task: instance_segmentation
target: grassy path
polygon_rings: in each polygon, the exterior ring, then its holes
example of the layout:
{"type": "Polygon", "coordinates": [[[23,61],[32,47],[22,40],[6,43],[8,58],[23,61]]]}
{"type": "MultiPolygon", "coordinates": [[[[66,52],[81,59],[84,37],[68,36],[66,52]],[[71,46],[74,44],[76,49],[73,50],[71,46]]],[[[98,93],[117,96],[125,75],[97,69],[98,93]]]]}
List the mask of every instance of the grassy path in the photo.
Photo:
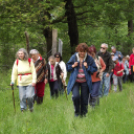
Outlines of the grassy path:
{"type": "Polygon", "coordinates": [[[19,107],[19,101],[18,90],[16,87],[15,91],[16,107],[17,111],[15,115],[12,102],[11,90],[4,90],[4,85],[10,80],[5,80],[1,78],[0,99],[0,134],[91,134],[133,134],[134,132],[134,93],[133,84],[129,84],[123,85],[124,89],[120,94],[120,92],[114,93],[111,92],[107,98],[102,98],[100,102],[100,106],[93,110],[89,106],[89,111],[86,118],[75,118],[73,113],[74,109],[73,108],[73,104],[71,100],[71,93],[69,96],[69,101],[66,100],[65,96],[60,96],[57,100],[53,99],[50,99],[50,94],[49,89],[50,88],[46,87],[45,95],[45,99],[43,104],[39,106],[35,105],[33,114],[28,111],[22,114],[19,107]]]}

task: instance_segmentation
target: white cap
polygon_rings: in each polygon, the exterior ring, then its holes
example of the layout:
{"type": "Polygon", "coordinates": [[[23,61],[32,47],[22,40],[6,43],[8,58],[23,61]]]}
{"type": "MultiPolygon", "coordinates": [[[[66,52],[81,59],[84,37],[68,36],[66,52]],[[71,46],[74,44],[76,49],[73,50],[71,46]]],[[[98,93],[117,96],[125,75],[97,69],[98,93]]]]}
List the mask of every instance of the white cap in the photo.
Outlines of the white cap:
{"type": "Polygon", "coordinates": [[[119,57],[115,56],[113,57],[113,61],[115,61],[119,59],[117,58],[119,57]]]}

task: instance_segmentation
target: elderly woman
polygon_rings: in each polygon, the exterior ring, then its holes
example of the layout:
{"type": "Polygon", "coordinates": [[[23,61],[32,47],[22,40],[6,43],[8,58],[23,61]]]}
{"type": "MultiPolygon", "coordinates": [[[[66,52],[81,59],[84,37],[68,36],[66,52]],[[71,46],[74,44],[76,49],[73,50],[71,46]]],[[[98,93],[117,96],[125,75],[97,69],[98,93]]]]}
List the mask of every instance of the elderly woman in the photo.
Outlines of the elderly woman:
{"type": "Polygon", "coordinates": [[[89,55],[91,55],[94,60],[96,65],[98,69],[98,70],[91,75],[92,81],[92,93],[91,93],[89,102],[92,107],[93,107],[97,104],[98,106],[99,102],[99,92],[100,84],[102,77],[103,72],[106,68],[106,66],[102,58],[98,56],[97,58],[96,54],[96,50],[95,45],[94,47],[93,45],[89,47],[89,55]]]}
{"type": "Polygon", "coordinates": [[[16,55],[16,60],[13,66],[12,72],[11,83],[12,87],[17,79],[18,79],[19,92],[20,102],[21,111],[23,112],[27,107],[26,106],[26,100],[27,100],[29,107],[29,108],[32,113],[33,109],[33,101],[35,93],[35,89],[34,89],[36,82],[36,72],[33,62],[32,63],[31,59],[28,59],[28,55],[25,49],[23,48],[19,49],[19,50],[16,55]]]}
{"type": "Polygon", "coordinates": [[[64,80],[62,82],[60,78],[59,82],[59,89],[61,94],[64,92],[63,83],[61,83],[66,81],[67,73],[66,66],[67,65],[63,62],[62,57],[60,53],[56,53],[54,56],[56,60],[56,61],[59,65],[61,68],[64,75],[62,79],[64,80]]]}
{"type": "Polygon", "coordinates": [[[68,84],[67,88],[68,92],[68,94],[72,91],[73,96],[72,98],[74,105],[75,111],[75,115],[76,117],[80,115],[83,116],[85,116],[88,110],[88,103],[89,93],[91,93],[92,89],[92,85],[91,74],[92,74],[97,71],[97,68],[94,61],[92,57],[88,55],[88,46],[84,43],[80,43],[76,48],[76,52],[70,59],[67,64],[67,71],[72,73],[71,74],[68,84]],[[81,96],[79,93],[79,88],[81,88],[81,96]]]}
{"type": "Polygon", "coordinates": [[[38,50],[34,49],[33,48],[30,52],[30,55],[34,63],[36,70],[37,75],[37,79],[36,88],[35,87],[36,91],[36,94],[35,99],[37,102],[37,104],[39,104],[43,103],[43,99],[44,93],[45,85],[47,82],[47,67],[45,59],[42,58],[39,53],[38,50]]]}
{"type": "Polygon", "coordinates": [[[48,80],[50,88],[51,97],[58,97],[59,89],[59,82],[58,82],[60,79],[60,77],[63,77],[63,73],[60,66],[59,65],[56,61],[54,56],[50,56],[49,58],[49,62],[47,66],[48,70],[48,80]]]}

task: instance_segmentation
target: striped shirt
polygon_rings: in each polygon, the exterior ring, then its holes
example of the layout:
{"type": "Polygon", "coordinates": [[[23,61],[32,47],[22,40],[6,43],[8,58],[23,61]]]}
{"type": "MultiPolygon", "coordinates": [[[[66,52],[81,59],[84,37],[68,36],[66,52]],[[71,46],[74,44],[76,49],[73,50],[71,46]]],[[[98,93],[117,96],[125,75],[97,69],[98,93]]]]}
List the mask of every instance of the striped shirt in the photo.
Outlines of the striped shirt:
{"type": "Polygon", "coordinates": [[[81,83],[87,82],[86,81],[86,79],[83,68],[82,67],[82,63],[80,63],[79,66],[78,74],[76,80],[76,82],[81,83]]]}

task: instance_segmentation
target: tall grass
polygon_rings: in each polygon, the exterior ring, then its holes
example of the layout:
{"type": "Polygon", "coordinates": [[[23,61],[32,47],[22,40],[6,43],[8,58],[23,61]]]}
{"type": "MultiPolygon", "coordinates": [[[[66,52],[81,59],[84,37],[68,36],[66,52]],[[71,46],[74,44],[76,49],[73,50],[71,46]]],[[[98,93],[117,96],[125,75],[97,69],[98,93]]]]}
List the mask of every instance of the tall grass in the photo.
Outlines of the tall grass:
{"type": "Polygon", "coordinates": [[[89,111],[87,117],[82,118],[78,117],[78,118],[74,117],[74,113],[73,104],[71,98],[71,93],[68,97],[69,99],[67,102],[65,95],[61,96],[57,99],[50,99],[50,93],[48,85],[45,90],[45,94],[44,103],[39,106],[35,104],[33,113],[30,113],[28,110],[22,114],[20,111],[18,89],[15,87],[15,91],[16,113],[14,113],[12,98],[12,93],[9,86],[10,80],[10,72],[8,75],[0,74],[1,81],[0,86],[0,134],[91,134],[133,134],[134,132],[134,95],[133,84],[127,84],[123,85],[123,91],[121,92],[113,93],[111,92],[108,97],[105,97],[100,100],[100,106],[93,109],[89,107],[89,111]]]}

